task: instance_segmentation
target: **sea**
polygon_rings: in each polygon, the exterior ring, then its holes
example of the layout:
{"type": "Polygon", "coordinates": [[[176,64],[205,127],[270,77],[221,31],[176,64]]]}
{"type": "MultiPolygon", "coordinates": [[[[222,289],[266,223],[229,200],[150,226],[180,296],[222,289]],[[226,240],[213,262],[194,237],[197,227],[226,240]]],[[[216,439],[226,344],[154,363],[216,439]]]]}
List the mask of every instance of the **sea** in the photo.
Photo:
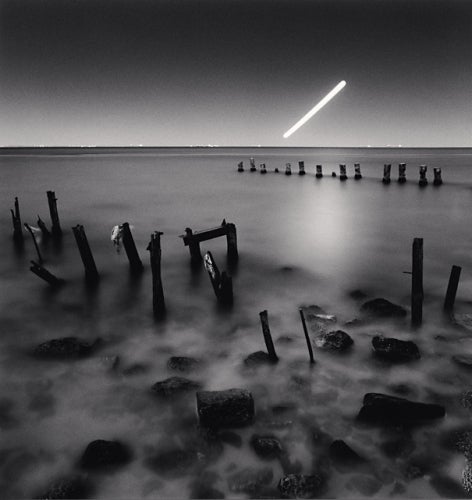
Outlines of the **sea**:
{"type": "Polygon", "coordinates": [[[457,432],[472,432],[472,385],[469,368],[455,362],[453,356],[472,354],[472,229],[472,149],[348,148],[11,148],[0,151],[0,244],[1,314],[0,357],[0,490],[4,498],[38,498],[58,478],[81,477],[90,487],[93,498],[260,498],[278,498],[278,481],[288,473],[324,476],[319,496],[329,498],[367,497],[421,498],[469,496],[462,484],[468,460],[453,440],[457,432]],[[206,390],[248,389],[254,398],[255,416],[253,424],[213,437],[218,453],[207,453],[194,444],[201,438],[194,391],[163,399],[153,394],[152,385],[173,376],[187,377],[206,390]],[[444,405],[447,416],[431,423],[410,428],[360,424],[356,418],[366,394],[373,392],[444,405]],[[181,237],[187,228],[198,231],[220,226],[223,220],[236,225],[239,256],[237,265],[227,262],[226,237],[201,242],[202,254],[210,250],[219,269],[232,277],[234,300],[232,306],[219,305],[205,268],[191,268],[189,250],[181,237]],[[55,290],[30,271],[30,261],[38,259],[30,234],[25,230],[22,250],[13,243],[10,210],[18,196],[22,221],[36,227],[38,215],[50,227],[46,191],[55,191],[63,237],[59,242],[45,239],[35,232],[45,268],[66,283],[55,290]],[[317,332],[309,329],[316,362],[311,365],[298,308],[315,305],[334,317],[328,328],[347,332],[355,343],[344,353],[323,350],[316,344],[317,332]],[[100,439],[121,441],[132,451],[130,463],[100,471],[84,471],[79,463],[89,442],[100,439]],[[103,341],[91,355],[80,359],[42,360],[32,355],[37,344],[64,337],[103,341]],[[423,323],[414,329],[409,318],[413,238],[423,238],[423,323]],[[422,358],[400,365],[378,359],[373,353],[372,338],[377,335],[416,342],[422,358]],[[165,318],[153,317],[151,270],[147,248],[153,231],[162,231],[162,282],[166,305],[165,318]],[[130,273],[126,253],[111,242],[112,227],[128,221],[145,270],[138,276],[130,273]],[[397,321],[362,320],[361,303],[379,296],[404,307],[409,315],[397,321]],[[250,353],[266,349],[258,313],[266,310],[279,363],[250,368],[243,362],[250,353]],[[84,281],[84,269],[71,228],[83,224],[101,280],[92,288],[84,281]],[[329,454],[329,444],[341,439],[367,461],[362,468],[338,468],[329,454]],[[254,435],[278,438],[291,467],[278,458],[260,459],[250,441],[254,435]],[[451,266],[462,267],[455,305],[456,322],[442,312],[451,266]],[[187,356],[200,360],[196,370],[186,374],[167,367],[171,356],[187,356]],[[427,165],[428,186],[419,187],[419,165],[427,165]],[[154,457],[174,457],[175,462],[156,469],[154,457]],[[248,171],[251,156],[258,167],[265,162],[267,174],[248,171]],[[406,184],[397,183],[399,162],[406,163],[406,184]],[[390,185],[382,183],[384,164],[392,164],[390,185]],[[442,170],[442,186],[433,186],[433,167],[442,170]],[[339,179],[339,164],[346,164],[348,180],[339,179]],[[354,180],[354,163],[361,164],[362,179],[354,180]],[[315,178],[315,165],[322,164],[324,178],[315,178]],[[306,175],[298,175],[298,161],[304,161],[306,175]],[[291,163],[292,176],[285,175],[286,164],[291,163]],[[238,163],[243,162],[244,172],[237,172],[238,163]]]}

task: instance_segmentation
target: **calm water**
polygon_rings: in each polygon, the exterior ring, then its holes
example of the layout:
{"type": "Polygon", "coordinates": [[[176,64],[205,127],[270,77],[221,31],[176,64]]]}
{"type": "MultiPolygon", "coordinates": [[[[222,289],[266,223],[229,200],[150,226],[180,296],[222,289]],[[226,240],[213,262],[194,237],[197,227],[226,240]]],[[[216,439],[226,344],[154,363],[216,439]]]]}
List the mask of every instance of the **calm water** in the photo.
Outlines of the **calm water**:
{"type": "MultiPolygon", "coordinates": [[[[458,312],[472,312],[472,235],[468,223],[472,209],[472,149],[254,149],[103,151],[99,154],[48,153],[33,151],[0,155],[1,229],[5,242],[0,248],[1,299],[0,376],[3,384],[0,399],[0,489],[6,497],[31,497],[57,477],[77,470],[77,462],[88,443],[95,439],[119,439],[132,446],[133,462],[116,472],[91,476],[97,498],[147,498],[189,497],[192,473],[175,478],[163,477],[147,467],[145,459],[162,449],[183,446],[197,423],[193,395],[178,404],[159,402],[148,392],[153,383],[172,375],[165,365],[171,355],[195,356],[205,361],[202,371],[188,376],[202,383],[207,390],[246,387],[254,394],[257,414],[255,426],[237,431],[244,439],[241,449],[226,445],[220,458],[206,468],[218,474],[214,487],[229,496],[246,496],[228,491],[227,476],[248,466],[273,468],[273,487],[283,475],[279,462],[261,462],[250,448],[249,439],[254,432],[275,434],[308,475],[317,456],[324,452],[311,444],[313,429],[320,429],[335,439],[343,439],[374,464],[365,475],[379,484],[376,496],[438,497],[434,478],[447,477],[459,483],[465,458],[440,446],[441,436],[456,426],[470,423],[470,410],[460,405],[461,393],[472,388],[469,375],[450,361],[453,354],[472,352],[472,338],[443,322],[440,312],[451,265],[463,266],[457,301],[458,312]],[[440,402],[446,406],[447,416],[442,422],[413,430],[414,451],[393,460],[382,452],[380,444],[388,438],[385,431],[357,426],[354,421],[365,392],[391,392],[394,384],[408,384],[411,399],[440,402]],[[218,309],[206,271],[191,273],[188,250],[179,237],[187,226],[197,230],[219,225],[223,218],[237,225],[240,262],[233,274],[235,301],[231,310],[218,309]],[[348,296],[351,290],[361,289],[371,298],[381,296],[409,307],[411,248],[413,237],[424,237],[424,323],[419,331],[410,331],[409,322],[349,328],[341,325],[358,316],[359,303],[348,296]],[[41,244],[47,268],[68,283],[55,294],[27,269],[35,253],[27,234],[24,254],[18,255],[13,248],[9,210],[18,195],[23,222],[36,223],[37,213],[49,223],[46,190],[55,190],[64,234],[62,248],[41,244]],[[315,303],[338,317],[338,326],[354,337],[354,349],[346,356],[316,351],[317,364],[310,369],[297,307],[315,303]],[[41,341],[64,336],[104,339],[103,347],[88,359],[72,362],[40,362],[29,355],[41,341]],[[419,363],[387,367],[371,358],[371,337],[378,333],[404,339],[414,339],[423,354],[419,363]],[[162,271],[168,314],[165,322],[153,322],[150,274],[146,247],[152,230],[162,231],[162,271]],[[117,255],[109,238],[112,226],[128,220],[146,269],[140,280],[131,280],[124,251],[117,255]],[[250,353],[264,348],[258,312],[267,309],[280,363],[251,372],[244,370],[241,362],[250,353]],[[83,284],[83,269],[70,227],[83,223],[102,279],[93,293],[83,284]],[[272,405],[294,403],[291,426],[268,429],[267,413],[272,405]],[[290,162],[296,174],[298,160],[304,160],[308,176],[273,174],[290,162]],[[267,164],[268,175],[248,172],[250,155],[267,164]],[[342,182],[329,176],[339,163],[347,163],[350,180],[342,182]],[[421,190],[417,184],[419,164],[428,164],[429,187],[421,190]],[[396,184],[398,162],[407,162],[408,183],[396,184]],[[385,187],[380,181],[384,163],[392,163],[392,183],[385,187]],[[432,167],[442,167],[444,186],[432,187],[432,167]],[[146,366],[146,372],[126,377],[122,371],[136,363],[146,366]],[[431,464],[417,478],[406,472],[418,462],[431,464]],[[325,178],[316,181],[313,174],[315,164],[323,163],[325,178]],[[364,179],[353,181],[353,165],[360,162],[364,179]],[[111,371],[107,356],[120,356],[118,368],[111,371]],[[235,169],[242,159],[247,171],[239,175],[235,169]],[[276,342],[281,335],[294,337],[290,343],[276,342]]],[[[331,471],[326,496],[362,496],[357,487],[359,473],[331,471]]],[[[221,270],[225,268],[226,241],[222,239],[202,243],[202,251],[211,250],[221,270]]]]}

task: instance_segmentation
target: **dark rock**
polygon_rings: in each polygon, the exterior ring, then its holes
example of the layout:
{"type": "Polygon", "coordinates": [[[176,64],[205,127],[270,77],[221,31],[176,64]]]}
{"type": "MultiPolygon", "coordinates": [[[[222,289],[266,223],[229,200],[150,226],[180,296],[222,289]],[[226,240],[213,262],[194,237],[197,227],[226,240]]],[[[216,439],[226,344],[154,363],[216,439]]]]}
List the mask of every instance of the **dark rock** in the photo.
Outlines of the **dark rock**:
{"type": "Polygon", "coordinates": [[[334,464],[340,468],[343,469],[355,467],[366,462],[366,460],[362,457],[343,441],[341,440],[336,440],[331,443],[329,450],[330,457],[334,464]]]}
{"type": "Polygon", "coordinates": [[[201,364],[200,360],[194,358],[188,357],[180,357],[174,356],[169,358],[167,365],[168,369],[187,373],[188,372],[195,370],[199,368],[201,364]]]}
{"type": "Polygon", "coordinates": [[[459,365],[469,369],[472,369],[472,355],[469,355],[465,354],[463,355],[456,355],[452,356],[452,360],[459,365]]]}
{"type": "Polygon", "coordinates": [[[293,474],[288,474],[281,478],[278,484],[278,488],[282,498],[314,498],[318,496],[323,492],[325,484],[324,478],[318,474],[309,475],[293,474]]]}
{"type": "Polygon", "coordinates": [[[34,355],[43,358],[80,358],[91,354],[96,346],[102,341],[98,339],[93,342],[87,342],[74,337],[65,337],[63,338],[53,339],[40,344],[34,349],[34,355]]]}
{"type": "Polygon", "coordinates": [[[117,441],[95,440],[88,444],[81,458],[81,466],[86,469],[93,470],[123,465],[127,463],[131,460],[131,453],[128,447],[117,441]]]}
{"type": "Polygon", "coordinates": [[[359,493],[363,496],[369,497],[373,495],[379,491],[382,486],[381,482],[373,477],[366,475],[355,475],[349,480],[348,486],[352,487],[359,493]]]}
{"type": "Polygon", "coordinates": [[[173,377],[157,382],[152,387],[152,391],[156,394],[162,397],[170,397],[179,394],[185,393],[190,391],[199,389],[201,386],[200,384],[194,381],[181,377],[173,377]]]}
{"type": "Polygon", "coordinates": [[[352,338],[346,333],[341,330],[331,331],[333,332],[323,333],[316,337],[315,343],[319,348],[328,350],[343,351],[347,349],[352,346],[353,342],[352,338]]]}
{"type": "Polygon", "coordinates": [[[146,464],[153,470],[162,476],[171,478],[183,476],[191,472],[198,462],[198,454],[193,450],[185,450],[179,448],[160,452],[151,457],[146,460],[146,464]]]}
{"type": "Polygon", "coordinates": [[[361,307],[361,311],[369,316],[373,316],[382,318],[386,318],[405,317],[407,313],[406,309],[398,305],[394,304],[387,300],[382,298],[378,298],[365,302],[361,307]]]}
{"type": "Polygon", "coordinates": [[[262,351],[258,351],[253,353],[252,353],[245,358],[244,363],[247,366],[252,368],[253,367],[259,366],[265,364],[273,364],[273,362],[267,352],[262,351]]]}
{"type": "Polygon", "coordinates": [[[369,393],[364,396],[363,405],[357,417],[361,421],[389,424],[413,424],[428,420],[445,417],[445,408],[436,404],[429,404],[417,402],[413,402],[406,399],[375,393],[369,393]]]}
{"type": "Polygon", "coordinates": [[[460,483],[447,476],[439,475],[432,477],[430,481],[431,485],[441,497],[447,497],[445,498],[455,499],[464,498],[468,496],[465,490],[460,483]]]}
{"type": "Polygon", "coordinates": [[[388,338],[381,336],[376,336],[372,338],[372,343],[375,354],[379,357],[395,362],[404,362],[416,360],[420,358],[420,354],[417,345],[411,341],[404,341],[393,338],[388,338]]]}
{"type": "Polygon", "coordinates": [[[242,437],[234,432],[228,431],[223,431],[218,434],[219,437],[221,441],[230,445],[234,447],[239,448],[242,446],[242,437]]]}
{"type": "Polygon", "coordinates": [[[472,466],[469,460],[467,458],[466,463],[466,465],[462,473],[462,485],[464,489],[467,493],[467,496],[470,497],[472,496],[472,466]]]}
{"type": "Polygon", "coordinates": [[[272,436],[265,436],[253,435],[250,441],[252,447],[257,455],[261,458],[271,460],[280,457],[283,452],[282,446],[279,440],[272,436]]]}
{"type": "Polygon", "coordinates": [[[267,467],[257,469],[248,467],[237,472],[228,477],[228,486],[230,490],[235,493],[245,493],[251,495],[255,495],[264,486],[269,484],[273,479],[273,471],[271,468],[267,467]]]}
{"type": "Polygon", "coordinates": [[[51,483],[43,494],[39,495],[38,498],[43,499],[77,499],[88,498],[92,491],[91,485],[79,476],[67,476],[59,479],[51,483]]]}
{"type": "Polygon", "coordinates": [[[197,392],[197,410],[201,425],[207,427],[219,428],[226,427],[238,427],[248,425],[252,423],[254,416],[254,402],[251,393],[245,389],[230,389],[221,391],[203,391],[197,392]]]}

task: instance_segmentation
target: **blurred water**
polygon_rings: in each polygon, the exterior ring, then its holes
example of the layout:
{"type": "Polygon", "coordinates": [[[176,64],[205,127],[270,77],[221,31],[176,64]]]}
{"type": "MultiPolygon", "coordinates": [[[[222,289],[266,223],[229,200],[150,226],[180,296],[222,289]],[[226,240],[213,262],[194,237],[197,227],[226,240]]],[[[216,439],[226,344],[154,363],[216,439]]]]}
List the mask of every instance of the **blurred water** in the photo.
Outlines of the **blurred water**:
{"type": "MultiPolygon", "coordinates": [[[[439,447],[440,435],[456,425],[470,423],[470,413],[459,402],[461,392],[471,388],[466,374],[450,362],[451,354],[469,352],[472,342],[442,321],[441,308],[451,265],[463,266],[456,308],[463,313],[471,310],[472,237],[467,222],[472,206],[471,150],[265,149],[104,151],[97,154],[33,151],[0,155],[1,232],[5,237],[0,253],[1,297],[0,377],[3,383],[0,404],[1,449],[0,488],[7,497],[29,497],[57,476],[75,469],[84,447],[93,439],[121,439],[133,446],[134,461],[123,470],[94,478],[97,497],[188,497],[190,477],[164,479],[145,466],[146,457],[170,442],[179,443],[196,422],[194,398],[189,396],[182,406],[158,402],[148,392],[152,384],[171,375],[165,364],[171,355],[190,355],[206,360],[205,369],[192,376],[209,389],[248,387],[254,394],[258,416],[254,427],[240,431],[245,443],[241,449],[226,446],[223,456],[208,468],[219,473],[217,488],[229,495],[226,479],[228,466],[233,470],[261,463],[247,444],[253,431],[267,431],[262,416],[271,405],[293,401],[298,408],[291,427],[269,431],[282,439],[293,459],[300,459],[304,473],[310,473],[316,451],[309,446],[311,429],[316,426],[336,439],[344,439],[376,464],[375,478],[383,484],[377,495],[388,496],[401,483],[394,496],[438,497],[429,480],[435,473],[460,481],[460,457],[439,447]],[[430,457],[433,471],[416,479],[408,479],[404,472],[410,458],[391,460],[379,450],[384,431],[356,426],[354,420],[365,392],[391,392],[392,384],[409,384],[414,399],[443,402],[449,412],[444,422],[414,430],[415,456],[430,457]],[[197,230],[219,225],[223,218],[237,225],[240,261],[233,275],[235,302],[230,310],[218,308],[206,271],[191,273],[188,250],[179,237],[187,226],[197,230]],[[382,296],[408,307],[410,285],[411,247],[413,237],[424,237],[424,327],[411,332],[408,322],[351,328],[341,325],[357,316],[360,303],[348,297],[351,290],[362,289],[370,298],[382,296]],[[68,281],[64,288],[54,293],[27,269],[35,253],[28,234],[23,254],[16,253],[11,238],[9,211],[18,195],[23,221],[35,225],[37,213],[49,223],[46,190],[55,190],[64,236],[61,246],[40,244],[48,270],[68,281]],[[310,369],[297,307],[315,303],[338,317],[338,324],[355,339],[353,352],[341,357],[315,350],[316,366],[310,369]],[[35,345],[48,339],[67,336],[102,337],[105,345],[90,359],[73,362],[40,362],[29,355],[35,345]],[[387,367],[371,358],[371,337],[378,332],[417,342],[423,355],[417,364],[387,367]],[[165,322],[153,321],[149,259],[146,247],[153,230],[162,231],[162,274],[168,312],[165,322]],[[275,342],[281,362],[250,374],[241,367],[245,355],[264,348],[258,313],[267,308],[273,337],[293,336],[292,343],[275,342]],[[112,226],[128,220],[146,269],[140,279],[131,279],[124,251],[117,255],[109,238],[112,226]],[[70,227],[83,223],[101,276],[99,287],[91,292],[83,283],[83,269],[70,227]],[[428,164],[430,184],[425,190],[417,187],[418,165],[428,164]],[[329,176],[339,163],[347,163],[350,177],[345,183],[329,176]],[[248,172],[250,155],[267,164],[268,175],[248,172]],[[307,176],[283,176],[286,161],[297,174],[297,160],[305,160],[307,176]],[[134,363],[146,364],[148,372],[126,378],[121,371],[134,363]],[[398,162],[407,162],[407,184],[395,183],[398,162]],[[444,186],[432,187],[432,167],[443,167],[444,186]],[[392,183],[386,187],[380,182],[384,163],[392,163],[392,183]],[[121,359],[118,371],[112,372],[101,358],[116,355],[121,359]],[[360,162],[364,179],[354,182],[352,164],[360,162]],[[315,164],[323,163],[325,177],[317,181],[313,174],[315,164]],[[245,160],[246,173],[235,172],[238,161],[245,160]],[[438,334],[449,338],[448,342],[435,339],[438,334]]],[[[326,496],[360,496],[352,486],[352,474],[333,471],[326,496]]],[[[202,251],[211,250],[221,270],[226,268],[225,238],[202,243],[202,251]]],[[[281,466],[274,462],[274,487],[282,474],[281,466]]]]}

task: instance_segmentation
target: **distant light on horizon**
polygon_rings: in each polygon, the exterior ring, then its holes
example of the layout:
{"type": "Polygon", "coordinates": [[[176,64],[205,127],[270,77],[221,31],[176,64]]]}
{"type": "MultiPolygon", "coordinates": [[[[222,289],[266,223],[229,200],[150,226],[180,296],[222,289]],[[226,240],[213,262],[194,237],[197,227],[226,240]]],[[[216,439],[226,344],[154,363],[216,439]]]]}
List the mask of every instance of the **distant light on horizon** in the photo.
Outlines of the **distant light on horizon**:
{"type": "Polygon", "coordinates": [[[346,81],[342,80],[322,99],[307,113],[294,125],[286,132],[284,133],[283,138],[285,139],[289,137],[299,128],[303,125],[328,103],[329,101],[345,87],[346,81]]]}

